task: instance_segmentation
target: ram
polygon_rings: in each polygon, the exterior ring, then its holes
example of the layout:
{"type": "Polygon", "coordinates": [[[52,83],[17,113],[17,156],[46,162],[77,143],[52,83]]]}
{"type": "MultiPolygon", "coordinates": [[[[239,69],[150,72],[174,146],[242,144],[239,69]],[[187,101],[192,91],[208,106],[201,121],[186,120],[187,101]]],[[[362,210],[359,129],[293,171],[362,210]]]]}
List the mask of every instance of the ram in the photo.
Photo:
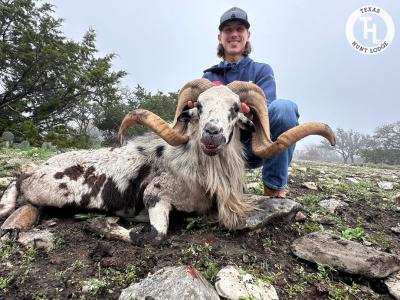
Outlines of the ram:
{"type": "MultiPolygon", "coordinates": [[[[131,112],[125,116],[119,131],[121,135],[129,127],[138,123],[150,128],[156,133],[137,138],[122,147],[68,152],[55,156],[44,163],[34,171],[24,174],[7,188],[0,202],[0,219],[9,216],[17,207],[27,203],[34,206],[76,207],[84,209],[99,209],[124,217],[132,217],[146,206],[148,210],[153,236],[158,241],[166,235],[169,222],[169,212],[173,209],[204,214],[217,209],[219,222],[229,229],[234,229],[240,226],[250,212],[255,209],[255,205],[243,200],[245,161],[244,150],[240,140],[240,127],[252,131],[252,147],[255,154],[263,158],[270,157],[306,136],[312,134],[322,135],[334,145],[334,136],[330,128],[322,123],[306,123],[291,129],[284,133],[273,143],[270,139],[268,113],[264,93],[256,84],[236,81],[226,86],[215,86],[206,79],[199,79],[190,82],[183,87],[179,95],[175,118],[171,126],[152,112],[139,109],[131,112]],[[240,102],[246,102],[254,113],[251,121],[240,112],[240,102]],[[187,106],[189,100],[196,101],[198,105],[192,109],[187,106]]],[[[25,214],[14,214],[9,219],[27,218],[25,214]]],[[[36,218],[33,212],[29,218],[36,218]]]]}

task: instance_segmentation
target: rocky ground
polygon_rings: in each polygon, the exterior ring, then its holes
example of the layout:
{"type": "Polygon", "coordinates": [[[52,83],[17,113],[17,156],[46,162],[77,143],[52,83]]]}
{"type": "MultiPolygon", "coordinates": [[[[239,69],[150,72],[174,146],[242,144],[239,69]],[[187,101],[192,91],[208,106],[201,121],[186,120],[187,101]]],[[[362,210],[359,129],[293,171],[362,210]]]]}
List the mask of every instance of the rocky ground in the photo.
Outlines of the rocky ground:
{"type": "MultiPolygon", "coordinates": [[[[400,202],[400,169],[374,166],[355,166],[299,161],[295,161],[291,169],[288,198],[302,204],[302,209],[291,222],[277,220],[258,229],[230,232],[199,217],[175,215],[166,245],[138,247],[126,242],[95,234],[89,228],[87,219],[98,215],[70,212],[66,213],[53,209],[44,209],[40,224],[36,227],[42,236],[34,241],[28,239],[3,239],[0,243],[0,299],[119,299],[127,299],[139,294],[131,289],[146,287],[149,294],[157,288],[149,288],[148,281],[154,280],[158,287],[168,291],[177,286],[184,286],[187,274],[201,281],[201,285],[210,289],[204,299],[216,299],[215,285],[220,295],[240,299],[258,299],[262,293],[259,288],[272,292],[264,299],[353,299],[391,299],[397,293],[390,284],[390,292],[386,283],[394,282],[394,275],[390,281],[386,278],[400,268],[398,256],[400,252],[399,232],[400,202]],[[166,274],[178,274],[167,278],[176,278],[176,282],[169,283],[157,281],[166,274]],[[226,285],[225,280],[229,274],[233,276],[234,283],[226,285]],[[234,286],[234,291],[222,290],[227,285],[234,286]],[[137,284],[124,292],[133,283],[137,284]]],[[[33,161],[39,162],[55,153],[42,149],[24,151],[0,150],[0,191],[4,190],[9,181],[18,175],[20,165],[33,161]]],[[[247,172],[248,192],[258,194],[263,191],[259,182],[260,170],[247,172]]],[[[119,223],[128,229],[137,224],[119,223]]]]}

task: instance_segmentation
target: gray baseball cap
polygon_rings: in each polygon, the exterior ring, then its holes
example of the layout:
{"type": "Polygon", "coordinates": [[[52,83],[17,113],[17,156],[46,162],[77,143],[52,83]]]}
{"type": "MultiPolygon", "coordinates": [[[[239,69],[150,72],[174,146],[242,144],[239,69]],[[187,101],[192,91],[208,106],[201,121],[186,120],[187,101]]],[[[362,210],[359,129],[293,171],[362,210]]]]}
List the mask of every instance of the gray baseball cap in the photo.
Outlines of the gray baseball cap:
{"type": "Polygon", "coordinates": [[[232,7],[232,8],[228,10],[221,16],[220,21],[219,30],[221,31],[222,29],[228,22],[233,21],[239,21],[243,23],[247,29],[250,27],[250,23],[248,22],[247,13],[243,10],[237,7],[232,7]]]}

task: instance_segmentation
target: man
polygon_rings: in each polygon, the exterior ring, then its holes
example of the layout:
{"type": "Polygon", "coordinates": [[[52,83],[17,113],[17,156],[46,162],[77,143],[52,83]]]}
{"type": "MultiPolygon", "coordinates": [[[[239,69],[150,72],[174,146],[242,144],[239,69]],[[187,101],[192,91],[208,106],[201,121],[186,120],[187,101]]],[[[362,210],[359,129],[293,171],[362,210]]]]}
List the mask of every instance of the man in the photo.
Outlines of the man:
{"type": "MultiPolygon", "coordinates": [[[[296,104],[290,100],[276,99],[276,87],[272,68],[267,64],[255,62],[248,56],[251,52],[249,24],[246,12],[239,8],[233,7],[227,11],[221,16],[220,21],[218,39],[219,42],[217,55],[224,60],[222,62],[204,71],[203,77],[213,81],[219,81],[226,85],[235,80],[250,81],[256,84],[264,91],[268,105],[271,136],[274,141],[280,134],[297,125],[299,116],[296,104]]],[[[251,132],[241,131],[241,140],[245,146],[247,158],[248,167],[255,168],[263,165],[262,176],[264,184],[264,194],[271,197],[282,198],[286,197],[285,189],[288,179],[288,168],[292,159],[295,145],[281,153],[269,159],[263,160],[255,156],[251,149],[251,132]]],[[[250,110],[246,104],[242,104],[242,111],[249,114],[250,110]]]]}

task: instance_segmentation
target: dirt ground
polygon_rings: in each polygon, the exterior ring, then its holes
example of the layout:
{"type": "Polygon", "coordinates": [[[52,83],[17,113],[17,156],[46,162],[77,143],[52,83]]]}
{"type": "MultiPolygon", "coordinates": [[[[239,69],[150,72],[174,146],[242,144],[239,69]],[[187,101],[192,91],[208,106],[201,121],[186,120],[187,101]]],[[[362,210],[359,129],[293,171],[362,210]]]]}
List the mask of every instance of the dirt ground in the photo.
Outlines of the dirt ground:
{"type": "MultiPolygon", "coordinates": [[[[121,290],[163,267],[183,264],[195,266],[211,283],[215,283],[217,271],[227,264],[235,265],[261,279],[274,285],[281,299],[392,299],[382,281],[341,273],[327,266],[312,264],[297,258],[291,253],[290,246],[295,239],[313,231],[330,230],[334,233],[387,252],[400,254],[399,237],[389,229],[397,225],[400,213],[396,211],[397,204],[393,199],[400,190],[399,184],[400,169],[357,167],[309,162],[295,162],[290,178],[290,191],[288,197],[303,204],[306,221],[287,224],[275,223],[258,230],[230,232],[214,224],[208,224],[204,219],[191,216],[175,215],[173,219],[166,244],[159,246],[146,245],[142,247],[119,241],[109,241],[86,230],[86,221],[75,220],[73,211],[67,214],[53,209],[44,209],[38,228],[49,228],[55,235],[55,249],[51,251],[38,250],[34,248],[25,249],[12,240],[0,245],[0,299],[118,299],[121,290]],[[319,200],[331,198],[345,199],[349,206],[334,214],[325,213],[317,204],[319,200]],[[376,184],[380,179],[394,182],[394,189],[387,191],[379,189],[376,184]],[[302,182],[316,182],[319,190],[311,190],[303,187],[302,182]],[[353,186],[345,180],[349,177],[355,177],[361,181],[353,186]]],[[[259,170],[249,174],[247,180],[251,182],[259,176],[259,170]]],[[[249,192],[260,193],[261,189],[252,187],[249,192]]],[[[133,225],[125,223],[126,228],[133,225]]]]}

